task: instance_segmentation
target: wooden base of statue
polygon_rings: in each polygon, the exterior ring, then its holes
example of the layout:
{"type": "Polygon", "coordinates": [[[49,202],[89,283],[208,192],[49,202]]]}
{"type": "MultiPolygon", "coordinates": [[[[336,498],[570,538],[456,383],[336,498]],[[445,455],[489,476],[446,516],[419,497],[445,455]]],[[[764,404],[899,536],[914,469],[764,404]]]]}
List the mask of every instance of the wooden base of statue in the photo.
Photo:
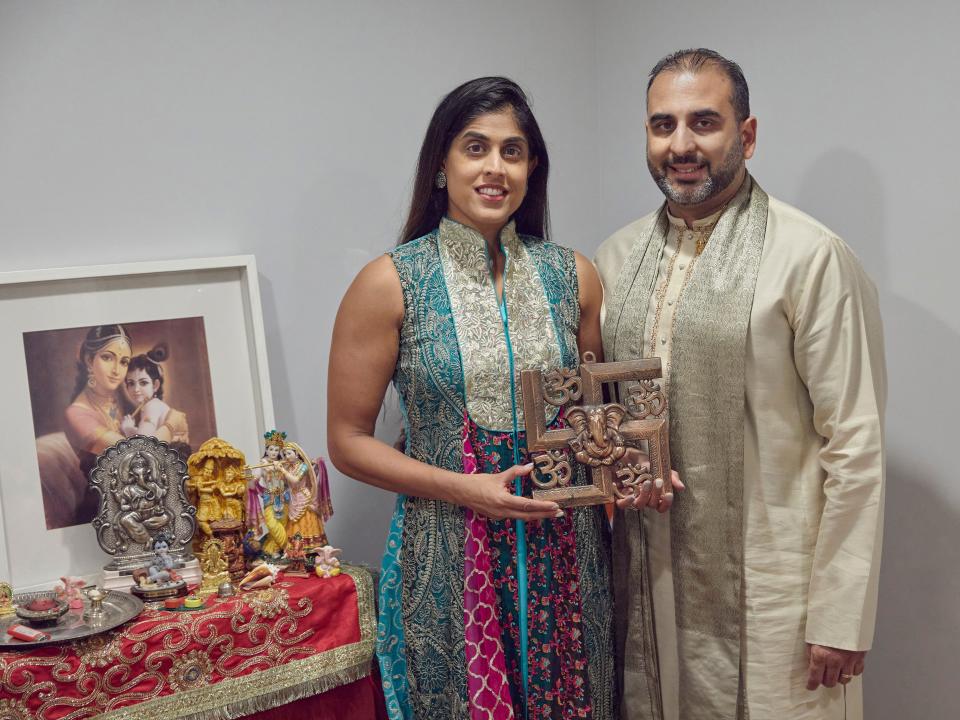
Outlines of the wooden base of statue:
{"type": "Polygon", "coordinates": [[[310,577],[310,572],[307,571],[302,562],[299,566],[291,565],[283,569],[282,573],[286,576],[297,577],[304,577],[302,578],[310,577]]]}
{"type": "Polygon", "coordinates": [[[184,597],[188,594],[187,589],[187,583],[181,579],[180,581],[160,584],[134,585],[130,587],[130,593],[139,598],[144,602],[158,602],[169,598],[178,597],[184,597]]]}
{"type": "Polygon", "coordinates": [[[533,477],[533,498],[553,501],[562,507],[603,504],[634,495],[643,482],[660,478],[670,483],[669,422],[666,396],[657,380],[662,376],[660,358],[651,358],[625,362],[595,363],[593,353],[586,353],[577,372],[566,368],[545,373],[539,370],[521,370],[521,381],[527,448],[536,467],[533,477]],[[583,464],[591,470],[592,485],[574,485],[571,461],[583,464]],[[546,430],[546,405],[563,412],[565,428],[546,430]],[[612,397],[618,397],[620,402],[603,403],[603,387],[609,384],[612,397]],[[645,450],[649,462],[643,463],[645,450]]]}

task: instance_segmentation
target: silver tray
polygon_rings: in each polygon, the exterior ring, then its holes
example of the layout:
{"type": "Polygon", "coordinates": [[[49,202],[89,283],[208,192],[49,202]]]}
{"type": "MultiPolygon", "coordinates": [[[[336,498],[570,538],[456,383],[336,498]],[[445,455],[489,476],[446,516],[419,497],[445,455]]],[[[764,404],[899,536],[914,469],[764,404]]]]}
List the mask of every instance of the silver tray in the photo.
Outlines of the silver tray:
{"type": "MultiPolygon", "coordinates": [[[[15,624],[21,624],[30,627],[28,623],[15,616],[0,619],[0,651],[40,647],[91,636],[113,629],[138,616],[145,607],[141,600],[127,593],[116,591],[108,591],[102,602],[102,614],[96,618],[89,617],[90,600],[84,597],[84,609],[70,609],[55,625],[37,629],[50,635],[49,639],[34,641],[26,641],[15,639],[6,632],[8,626],[15,624]]],[[[28,603],[35,599],[54,596],[51,591],[15,594],[12,603],[16,605],[28,603]]]]}

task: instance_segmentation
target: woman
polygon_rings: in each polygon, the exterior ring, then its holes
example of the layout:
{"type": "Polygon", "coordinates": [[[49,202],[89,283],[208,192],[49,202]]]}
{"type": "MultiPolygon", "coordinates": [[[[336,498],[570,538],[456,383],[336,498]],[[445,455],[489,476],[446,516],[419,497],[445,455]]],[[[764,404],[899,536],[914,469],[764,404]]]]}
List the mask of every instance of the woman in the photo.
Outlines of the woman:
{"type": "Polygon", "coordinates": [[[117,325],[91,327],[80,348],[77,366],[77,375],[72,402],[65,410],[66,433],[79,458],[86,473],[97,455],[123,438],[120,428],[121,412],[117,391],[125,379],[130,362],[132,341],[122,326],[117,325]]]}
{"type": "Polygon", "coordinates": [[[186,458],[192,453],[189,444],[189,431],[185,414],[170,407],[164,400],[164,372],[161,364],[169,355],[166,343],[160,343],[145,354],[134,356],[130,361],[124,383],[127,398],[134,408],[120,423],[120,430],[127,437],[138,434],[153,437],[170,444],[186,458]]]}
{"type": "Polygon", "coordinates": [[[328,544],[318,508],[318,482],[313,465],[300,446],[293,442],[286,442],[283,451],[283,461],[279,466],[286,479],[290,494],[286,531],[288,541],[297,534],[301,536],[305,548],[309,551],[313,551],[328,544]]]}
{"type": "MultiPolygon", "coordinates": [[[[613,677],[607,535],[602,510],[591,508],[562,512],[555,503],[531,500],[530,464],[524,464],[523,414],[518,390],[520,369],[576,367],[583,351],[602,357],[599,320],[601,289],[593,266],[580,255],[548,242],[547,181],[549,162],[543,138],[521,89],[505,78],[479,78],[454,89],[437,107],[422,144],[410,213],[397,248],[364,267],[344,297],[335,323],[328,381],[328,443],[332,461],[345,475],[399,493],[382,570],[378,654],[391,717],[590,717],[611,718],[613,677]],[[374,438],[375,420],[391,378],[401,398],[406,436],[405,454],[374,438]]],[[[552,414],[544,420],[555,428],[560,422],[552,414]]]]}
{"type": "MultiPolygon", "coordinates": [[[[90,327],[78,352],[77,375],[72,401],[64,413],[66,437],[77,455],[83,476],[88,477],[98,455],[124,437],[120,429],[122,415],[117,392],[126,376],[131,357],[132,341],[121,324],[90,327]]],[[[88,490],[75,513],[78,522],[89,522],[97,511],[98,495],[88,490]]]]}

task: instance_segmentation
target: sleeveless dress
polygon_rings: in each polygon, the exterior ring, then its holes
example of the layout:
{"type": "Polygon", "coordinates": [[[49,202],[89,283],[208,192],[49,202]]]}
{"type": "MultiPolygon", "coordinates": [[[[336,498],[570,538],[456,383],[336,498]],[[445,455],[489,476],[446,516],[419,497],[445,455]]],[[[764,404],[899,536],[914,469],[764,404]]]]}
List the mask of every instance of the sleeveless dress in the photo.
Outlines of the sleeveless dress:
{"type": "MultiPolygon", "coordinates": [[[[377,651],[390,718],[612,718],[614,684],[608,525],[600,507],[567,510],[562,518],[527,523],[519,552],[515,521],[492,521],[466,508],[441,501],[398,495],[382,567],[377,651]],[[520,638],[522,565],[526,565],[527,639],[520,638]]],[[[389,252],[400,278],[405,303],[398,359],[393,380],[400,398],[407,438],[406,454],[425,463],[457,472],[495,473],[526,460],[519,372],[525,368],[577,367],[578,289],[574,252],[536,238],[517,235],[511,222],[499,236],[506,258],[502,304],[494,288],[485,241],[479,232],[445,218],[437,230],[389,252]]],[[[544,421],[555,428],[561,421],[551,407],[544,421]]],[[[523,478],[522,493],[531,495],[531,479],[523,478]]],[[[580,472],[575,482],[588,482],[580,472]]]]}

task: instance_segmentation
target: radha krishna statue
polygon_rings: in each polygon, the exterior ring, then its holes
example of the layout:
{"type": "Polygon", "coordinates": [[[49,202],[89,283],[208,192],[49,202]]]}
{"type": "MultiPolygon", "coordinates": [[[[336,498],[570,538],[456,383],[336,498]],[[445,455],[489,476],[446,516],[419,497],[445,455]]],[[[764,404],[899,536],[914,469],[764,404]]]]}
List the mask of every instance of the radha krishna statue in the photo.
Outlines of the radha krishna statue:
{"type": "Polygon", "coordinates": [[[301,537],[305,551],[311,554],[327,543],[324,522],[333,514],[325,466],[322,457],[313,462],[298,444],[288,440],[285,432],[273,430],[265,434],[265,448],[260,464],[247,467],[247,540],[252,549],[256,543],[265,556],[276,558],[282,556],[291,538],[298,533],[301,537]]]}

